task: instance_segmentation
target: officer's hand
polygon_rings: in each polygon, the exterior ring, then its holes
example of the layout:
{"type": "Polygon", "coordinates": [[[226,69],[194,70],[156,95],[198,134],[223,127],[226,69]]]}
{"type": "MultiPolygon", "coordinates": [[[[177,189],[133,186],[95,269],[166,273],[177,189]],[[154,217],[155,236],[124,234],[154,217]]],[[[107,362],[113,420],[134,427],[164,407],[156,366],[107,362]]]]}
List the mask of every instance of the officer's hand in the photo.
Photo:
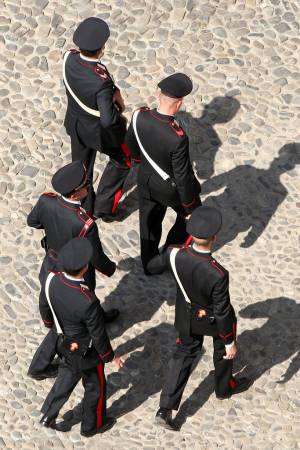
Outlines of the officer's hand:
{"type": "Polygon", "coordinates": [[[122,368],[124,364],[124,362],[121,358],[121,357],[114,356],[116,357],[113,360],[113,361],[118,369],[122,368]]]}
{"type": "Polygon", "coordinates": [[[112,98],[113,103],[117,106],[119,113],[123,113],[125,109],[125,105],[124,100],[119,90],[116,90],[113,95],[113,100],[112,98]]]}
{"type": "Polygon", "coordinates": [[[226,355],[222,357],[224,358],[222,359],[231,360],[229,359],[234,359],[237,353],[237,346],[235,342],[231,347],[226,347],[226,355]]]}

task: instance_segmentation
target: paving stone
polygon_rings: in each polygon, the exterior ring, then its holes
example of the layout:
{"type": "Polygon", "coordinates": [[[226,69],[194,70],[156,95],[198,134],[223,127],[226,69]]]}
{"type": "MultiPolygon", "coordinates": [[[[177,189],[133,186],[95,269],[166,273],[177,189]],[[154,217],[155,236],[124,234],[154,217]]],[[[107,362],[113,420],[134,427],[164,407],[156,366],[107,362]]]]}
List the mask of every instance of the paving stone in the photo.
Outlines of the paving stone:
{"type": "MultiPolygon", "coordinates": [[[[108,405],[119,416],[117,426],[101,437],[102,448],[198,450],[225,449],[260,449],[287,450],[299,448],[299,326],[299,250],[295,244],[299,225],[300,72],[297,65],[300,47],[298,2],[274,0],[268,2],[224,0],[200,2],[196,0],[163,0],[159,2],[136,0],[53,2],[46,0],[14,0],[3,4],[0,19],[1,70],[0,75],[0,174],[1,277],[0,328],[1,378],[0,385],[0,447],[9,449],[97,448],[97,438],[85,439],[79,433],[79,424],[67,435],[39,428],[40,408],[52,385],[52,381],[35,382],[26,376],[28,365],[37,346],[47,332],[41,325],[38,308],[39,284],[38,275],[44,254],[40,247],[41,231],[27,228],[26,217],[42,191],[51,190],[51,176],[62,165],[70,161],[70,143],[63,126],[66,98],[61,76],[61,59],[65,50],[74,47],[72,37],[76,24],[88,16],[96,16],[109,20],[111,32],[103,61],[111,71],[126,100],[125,116],[129,119],[133,110],[142,105],[156,106],[156,87],[159,80],[175,71],[187,72],[194,82],[194,92],[186,97],[178,118],[188,134],[193,167],[201,180],[203,205],[215,205],[222,211],[224,223],[216,244],[215,257],[230,270],[231,298],[238,315],[238,356],[234,364],[235,370],[255,377],[254,385],[248,391],[223,402],[216,401],[214,388],[211,338],[205,338],[204,352],[187,385],[178,420],[183,422],[179,433],[161,429],[154,424],[160,393],[175,340],[174,313],[175,286],[170,274],[144,277],[139,255],[139,223],[136,191],[131,192],[119,211],[129,216],[119,222],[99,223],[103,248],[117,264],[117,271],[111,279],[97,274],[97,294],[106,308],[119,307],[121,314],[117,321],[108,327],[113,347],[126,355],[125,367],[117,374],[112,363],[106,366],[109,396],[108,405]]],[[[98,181],[108,158],[98,152],[95,170],[98,181]]],[[[174,219],[173,211],[168,211],[164,221],[162,244],[174,219]]],[[[66,406],[66,410],[78,403],[83,393],[79,384],[66,406]]],[[[134,188],[136,175],[128,184],[134,188]]]]}

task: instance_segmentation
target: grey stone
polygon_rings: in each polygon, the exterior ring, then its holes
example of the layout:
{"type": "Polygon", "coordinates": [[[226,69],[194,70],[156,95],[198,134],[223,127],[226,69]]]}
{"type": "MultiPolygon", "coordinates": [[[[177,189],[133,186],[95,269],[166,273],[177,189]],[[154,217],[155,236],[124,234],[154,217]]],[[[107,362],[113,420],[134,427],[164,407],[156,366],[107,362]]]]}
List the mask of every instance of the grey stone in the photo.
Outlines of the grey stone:
{"type": "Polygon", "coordinates": [[[61,48],[65,45],[66,39],[64,38],[60,38],[56,41],[55,45],[57,48],[61,48]]]}
{"type": "Polygon", "coordinates": [[[112,236],[116,244],[122,249],[126,249],[130,247],[130,245],[125,241],[123,237],[117,234],[113,234],[112,236]]]}
{"type": "Polygon", "coordinates": [[[285,103],[290,104],[292,100],[293,96],[290,94],[283,94],[282,97],[284,99],[285,103]]]}
{"type": "Polygon", "coordinates": [[[279,77],[288,77],[291,73],[287,68],[283,67],[278,67],[280,68],[276,68],[273,73],[275,73],[273,74],[279,77]]]}
{"type": "Polygon", "coordinates": [[[34,178],[37,174],[39,170],[39,168],[32,166],[28,166],[28,165],[23,168],[25,169],[22,169],[21,174],[29,177],[34,178]]]}
{"type": "Polygon", "coordinates": [[[35,56],[29,60],[27,64],[28,69],[29,68],[33,68],[38,66],[39,62],[39,57],[37,56],[35,56]]]}
{"type": "Polygon", "coordinates": [[[121,66],[119,69],[118,74],[118,78],[125,79],[130,75],[130,74],[129,70],[125,67],[121,66]]]}
{"type": "Polygon", "coordinates": [[[47,46],[38,46],[36,49],[36,53],[40,55],[41,55],[45,54],[49,52],[49,47],[47,46]]]}
{"type": "Polygon", "coordinates": [[[34,48],[32,47],[34,46],[28,45],[24,45],[20,50],[20,54],[24,56],[28,56],[33,53],[34,48]]]}
{"type": "Polygon", "coordinates": [[[287,24],[283,22],[282,22],[276,26],[275,27],[276,30],[280,33],[284,33],[290,30],[291,30],[290,26],[287,24]]]}
{"type": "Polygon", "coordinates": [[[48,71],[48,64],[47,60],[45,56],[41,56],[40,61],[39,68],[44,71],[48,71]]]}
{"type": "Polygon", "coordinates": [[[0,195],[2,196],[6,193],[7,189],[7,183],[3,181],[1,181],[0,184],[0,195]]]}
{"type": "Polygon", "coordinates": [[[214,34],[215,34],[220,37],[225,38],[227,37],[227,33],[225,29],[222,27],[217,27],[213,29],[214,34]]]}
{"type": "Polygon", "coordinates": [[[4,97],[8,95],[9,94],[9,90],[7,89],[0,89],[0,97],[4,97]]]}
{"type": "Polygon", "coordinates": [[[16,319],[17,317],[16,313],[13,310],[10,305],[4,305],[4,309],[8,315],[11,319],[16,319]]]}
{"type": "Polygon", "coordinates": [[[52,18],[51,25],[53,28],[57,28],[59,24],[60,25],[63,21],[63,19],[61,15],[54,13],[53,17],[52,18]]]}
{"type": "Polygon", "coordinates": [[[0,265],[8,265],[12,260],[13,259],[9,256],[0,256],[0,265]]]}
{"type": "Polygon", "coordinates": [[[47,119],[54,120],[56,117],[56,115],[54,111],[52,110],[47,110],[49,111],[44,111],[46,112],[42,115],[47,119]]]}
{"type": "Polygon", "coordinates": [[[140,40],[137,40],[132,42],[132,46],[138,49],[144,49],[146,48],[146,44],[145,42],[140,40]]]}
{"type": "Polygon", "coordinates": [[[35,3],[36,7],[41,9],[45,9],[49,2],[49,0],[35,0],[35,3]]]}

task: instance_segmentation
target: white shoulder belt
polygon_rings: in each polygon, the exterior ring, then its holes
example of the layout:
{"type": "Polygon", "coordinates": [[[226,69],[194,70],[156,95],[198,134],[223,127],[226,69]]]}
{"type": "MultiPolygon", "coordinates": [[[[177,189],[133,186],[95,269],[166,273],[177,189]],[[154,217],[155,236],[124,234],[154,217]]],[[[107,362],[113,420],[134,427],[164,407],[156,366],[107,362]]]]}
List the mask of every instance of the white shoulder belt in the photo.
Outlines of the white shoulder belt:
{"type": "Polygon", "coordinates": [[[138,113],[139,113],[139,110],[136,110],[133,115],[132,120],[134,132],[140,149],[149,163],[155,171],[159,174],[162,179],[166,181],[166,180],[170,179],[170,176],[159,167],[146,151],[141,142],[137,132],[137,125],[136,125],[138,113]]]}
{"type": "Polygon", "coordinates": [[[180,249],[181,248],[174,248],[171,250],[170,257],[170,261],[173,272],[176,280],[184,296],[186,302],[190,304],[191,304],[191,301],[187,295],[187,294],[179,278],[176,268],[175,261],[176,255],[180,249]]]}
{"type": "Polygon", "coordinates": [[[64,56],[63,63],[63,79],[66,87],[68,91],[73,98],[80,107],[86,112],[96,117],[100,117],[100,111],[98,110],[93,109],[85,105],[75,94],[71,88],[67,80],[66,75],[65,67],[67,58],[71,52],[67,51],[64,56]]]}
{"type": "Polygon", "coordinates": [[[51,272],[48,276],[46,280],[45,287],[45,291],[47,300],[52,313],[56,329],[57,333],[59,334],[63,334],[63,331],[59,323],[56,315],[52,306],[50,299],[49,293],[49,289],[50,283],[52,279],[55,275],[55,273],[51,272]]]}

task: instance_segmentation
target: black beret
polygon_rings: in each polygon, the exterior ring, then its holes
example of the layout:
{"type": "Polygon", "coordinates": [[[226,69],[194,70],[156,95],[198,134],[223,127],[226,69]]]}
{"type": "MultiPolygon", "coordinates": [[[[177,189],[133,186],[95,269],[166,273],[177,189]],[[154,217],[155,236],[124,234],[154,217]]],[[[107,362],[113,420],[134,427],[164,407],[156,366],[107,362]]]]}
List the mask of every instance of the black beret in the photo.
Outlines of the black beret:
{"type": "Polygon", "coordinates": [[[220,212],[216,209],[212,207],[204,206],[200,206],[193,211],[190,218],[187,223],[187,232],[194,237],[199,238],[205,239],[213,236],[218,233],[221,227],[222,223],[222,216],[220,212]]]}
{"type": "Polygon", "coordinates": [[[186,75],[182,73],[175,73],[166,78],[159,82],[158,86],[164,94],[170,97],[175,98],[181,98],[187,95],[192,91],[193,87],[192,80],[186,75]]]}
{"type": "Polygon", "coordinates": [[[72,239],[66,244],[63,247],[60,251],[58,255],[58,262],[62,269],[67,272],[71,272],[79,270],[85,266],[89,263],[92,257],[93,252],[93,248],[91,244],[87,238],[81,237],[77,237],[72,239]]]}
{"type": "Polygon", "coordinates": [[[79,187],[84,181],[86,176],[86,171],[84,166],[81,161],[74,161],[61,168],[56,172],[52,178],[52,185],[55,191],[63,195],[69,194],[75,189],[79,187]]]}
{"type": "Polygon", "coordinates": [[[75,31],[73,37],[73,41],[80,49],[90,51],[94,51],[102,48],[105,43],[108,39],[110,35],[110,31],[108,26],[106,22],[99,18],[95,17],[90,17],[81,22],[75,31]]]}

